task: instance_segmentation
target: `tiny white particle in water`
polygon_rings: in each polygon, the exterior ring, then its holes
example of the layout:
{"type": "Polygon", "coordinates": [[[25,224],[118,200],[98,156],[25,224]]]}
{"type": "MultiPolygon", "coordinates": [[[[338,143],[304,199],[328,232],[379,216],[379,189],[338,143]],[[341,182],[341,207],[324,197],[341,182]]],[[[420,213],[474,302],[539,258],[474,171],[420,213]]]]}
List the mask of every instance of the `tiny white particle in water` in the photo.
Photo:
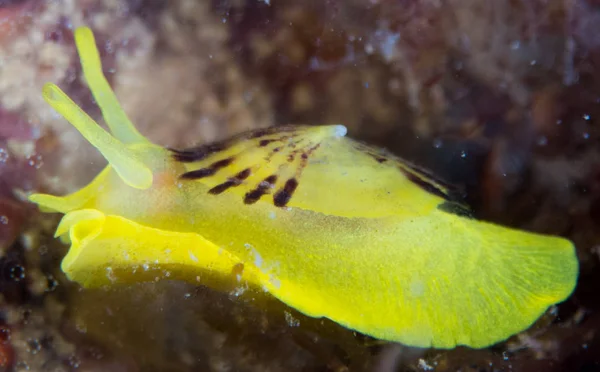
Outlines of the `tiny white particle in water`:
{"type": "Polygon", "coordinates": [[[293,317],[291,313],[288,311],[284,311],[284,316],[287,323],[290,327],[298,327],[300,324],[299,320],[293,317]]]}
{"type": "Polygon", "coordinates": [[[9,156],[9,154],[5,149],[1,148],[0,149],[0,163],[4,163],[8,160],[9,156]]]}
{"type": "Polygon", "coordinates": [[[68,361],[69,365],[75,369],[78,369],[80,365],[81,362],[80,361],[75,355],[71,355],[68,359],[68,361]]]}
{"type": "Polygon", "coordinates": [[[537,143],[539,146],[543,146],[547,145],[548,142],[547,137],[544,136],[540,136],[538,139],[537,143]]]}
{"type": "Polygon", "coordinates": [[[28,164],[36,169],[40,169],[43,165],[43,161],[42,156],[38,154],[35,154],[27,157],[28,163],[27,161],[28,164]]]}
{"type": "Polygon", "coordinates": [[[237,297],[241,296],[246,290],[246,288],[242,286],[238,286],[240,287],[235,288],[231,293],[232,296],[237,297]]]}
{"type": "Polygon", "coordinates": [[[0,224],[7,225],[9,221],[8,217],[4,215],[0,215],[0,224]]]}
{"type": "Polygon", "coordinates": [[[461,158],[466,158],[468,154],[467,155],[467,151],[463,150],[461,152],[461,158]]]}
{"type": "Polygon", "coordinates": [[[430,371],[434,369],[433,366],[429,365],[424,359],[419,359],[418,363],[418,367],[423,370],[426,371],[430,371]]]}
{"type": "Polygon", "coordinates": [[[437,139],[434,139],[433,143],[433,147],[437,149],[441,148],[443,145],[443,141],[441,139],[435,138],[437,139]]]}
{"type": "Polygon", "coordinates": [[[590,119],[591,118],[589,114],[584,114],[583,117],[584,120],[589,121],[590,119]]]}
{"type": "Polygon", "coordinates": [[[149,264],[145,263],[142,265],[142,266],[145,271],[148,271],[150,267],[149,268],[149,264]]]}

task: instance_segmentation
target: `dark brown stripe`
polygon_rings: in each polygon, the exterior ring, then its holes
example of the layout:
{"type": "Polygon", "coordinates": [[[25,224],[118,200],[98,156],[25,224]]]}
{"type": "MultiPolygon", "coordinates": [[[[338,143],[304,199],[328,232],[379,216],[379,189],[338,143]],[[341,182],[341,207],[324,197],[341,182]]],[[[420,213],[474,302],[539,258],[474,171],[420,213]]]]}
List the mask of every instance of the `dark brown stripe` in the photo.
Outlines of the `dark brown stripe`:
{"type": "Polygon", "coordinates": [[[311,155],[319,148],[321,144],[319,143],[317,143],[317,144],[313,146],[306,151],[302,153],[301,158],[302,159],[301,168],[305,168],[307,165],[308,160],[311,155]]]}
{"type": "Polygon", "coordinates": [[[210,189],[209,193],[213,195],[217,195],[223,193],[228,189],[232,187],[240,185],[244,179],[246,179],[251,173],[251,169],[247,168],[225,182],[218,185],[210,189]]]}
{"type": "Polygon", "coordinates": [[[180,176],[181,179],[198,179],[203,178],[214,175],[215,174],[217,170],[216,169],[208,168],[203,168],[201,169],[188,172],[185,173],[180,176]]]}
{"type": "Polygon", "coordinates": [[[275,140],[271,139],[264,139],[266,140],[261,140],[259,143],[259,147],[264,147],[268,145],[273,142],[275,142],[275,140]]]}
{"type": "Polygon", "coordinates": [[[267,193],[267,188],[266,188],[262,186],[258,186],[257,188],[245,194],[244,199],[244,203],[247,204],[253,204],[257,202],[261,197],[267,193]]]}
{"type": "Polygon", "coordinates": [[[183,179],[198,179],[208,177],[213,175],[219,170],[230,165],[234,160],[233,156],[229,158],[223,159],[212,164],[209,167],[203,168],[185,173],[180,177],[183,179]]]}
{"type": "Polygon", "coordinates": [[[277,175],[271,175],[264,180],[260,182],[258,186],[253,190],[245,194],[244,201],[245,204],[253,204],[257,202],[263,195],[267,194],[272,187],[273,187],[277,180],[277,175]]]}
{"type": "Polygon", "coordinates": [[[382,163],[386,162],[388,159],[384,157],[379,156],[374,154],[370,154],[377,162],[381,164],[382,163]]]}
{"type": "Polygon", "coordinates": [[[453,189],[455,187],[437,176],[427,169],[416,165],[406,161],[401,162],[407,167],[416,173],[420,174],[426,178],[430,179],[441,186],[448,189],[453,189]]]}
{"type": "Polygon", "coordinates": [[[268,177],[263,181],[261,181],[267,183],[271,186],[269,187],[273,187],[277,181],[278,177],[277,175],[272,175],[268,177]]]}
{"type": "Polygon", "coordinates": [[[457,202],[445,201],[437,206],[437,209],[462,217],[467,218],[473,218],[473,215],[469,207],[463,204],[457,202]]]}
{"type": "Polygon", "coordinates": [[[442,190],[435,185],[431,183],[424,179],[420,178],[414,174],[402,168],[400,168],[403,174],[412,182],[428,193],[435,195],[449,201],[448,195],[442,190]]]}
{"type": "Polygon", "coordinates": [[[256,129],[248,131],[240,135],[246,138],[253,139],[263,137],[267,135],[281,133],[288,133],[297,131],[299,127],[291,126],[272,126],[272,127],[256,129]]]}
{"type": "Polygon", "coordinates": [[[284,207],[288,203],[296,189],[298,185],[298,181],[294,178],[292,178],[285,182],[285,186],[276,193],[273,198],[274,204],[279,207],[284,207]]]}
{"type": "Polygon", "coordinates": [[[225,150],[234,144],[247,139],[254,139],[266,136],[266,135],[282,133],[289,133],[285,138],[291,138],[295,137],[294,132],[298,130],[298,128],[293,126],[277,126],[275,127],[263,128],[244,132],[223,141],[216,142],[203,145],[196,147],[181,150],[169,149],[172,153],[173,158],[181,162],[190,162],[199,161],[204,159],[211,155],[225,150]]]}
{"type": "Polygon", "coordinates": [[[231,157],[216,162],[211,164],[209,167],[217,170],[228,166],[229,165],[235,160],[233,159],[235,158],[231,157]]]}
{"type": "Polygon", "coordinates": [[[225,141],[205,145],[194,148],[183,150],[179,150],[169,149],[172,151],[174,159],[180,162],[190,162],[199,161],[204,159],[210,155],[225,150],[228,146],[229,142],[225,141]]]}
{"type": "Polygon", "coordinates": [[[259,129],[248,132],[248,134],[247,134],[249,139],[254,139],[262,137],[269,134],[273,132],[273,130],[269,128],[262,128],[264,129],[259,129]]]}
{"type": "Polygon", "coordinates": [[[214,187],[209,190],[209,194],[216,195],[223,193],[225,191],[231,187],[240,184],[233,180],[229,180],[225,182],[218,185],[214,187]]]}
{"type": "Polygon", "coordinates": [[[235,177],[236,179],[240,180],[244,180],[249,177],[251,173],[251,169],[249,168],[247,168],[237,174],[235,177]]]}

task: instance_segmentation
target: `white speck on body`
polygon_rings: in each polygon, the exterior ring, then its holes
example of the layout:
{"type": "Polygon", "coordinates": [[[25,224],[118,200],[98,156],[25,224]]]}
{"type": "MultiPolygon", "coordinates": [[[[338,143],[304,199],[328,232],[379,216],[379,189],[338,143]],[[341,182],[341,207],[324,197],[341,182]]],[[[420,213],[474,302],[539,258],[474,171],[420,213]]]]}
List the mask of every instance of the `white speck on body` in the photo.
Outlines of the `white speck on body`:
{"type": "Polygon", "coordinates": [[[270,275],[269,281],[276,289],[280,289],[281,283],[279,279],[272,275],[270,275]]]}
{"type": "Polygon", "coordinates": [[[338,137],[342,137],[346,136],[347,132],[347,128],[343,125],[335,125],[334,131],[334,135],[338,137]]]}
{"type": "Polygon", "coordinates": [[[411,295],[414,297],[420,297],[424,295],[425,291],[425,286],[422,280],[418,279],[416,279],[411,282],[409,287],[411,295]]]}
{"type": "Polygon", "coordinates": [[[189,256],[192,261],[197,262],[199,261],[197,257],[194,255],[192,251],[187,251],[189,252],[189,256]]]}
{"type": "Polygon", "coordinates": [[[116,278],[113,270],[112,267],[107,267],[106,270],[106,275],[108,279],[112,282],[115,282],[117,280],[116,278]]]}

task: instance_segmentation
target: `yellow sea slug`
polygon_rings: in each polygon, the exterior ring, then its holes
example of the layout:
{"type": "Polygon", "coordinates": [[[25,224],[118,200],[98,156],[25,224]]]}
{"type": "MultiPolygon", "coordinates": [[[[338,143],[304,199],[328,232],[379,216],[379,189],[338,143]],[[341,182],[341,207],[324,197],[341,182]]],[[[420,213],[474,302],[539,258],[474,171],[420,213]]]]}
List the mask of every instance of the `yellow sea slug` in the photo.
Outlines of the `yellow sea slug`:
{"type": "Polygon", "coordinates": [[[313,127],[280,127],[251,131],[225,141],[179,151],[152,144],[135,129],[119,105],[104,76],[91,30],[79,27],[74,34],[84,73],[111,133],[101,128],[56,86],[48,83],[42,92],[45,99],[103,154],[109,164],[89,185],[65,197],[36,194],[29,198],[45,210],[65,214],[55,234],[72,244],[61,266],[70,279],[89,287],[155,279],[156,272],[175,278],[217,286],[220,279],[235,277],[241,285],[262,289],[308,316],[328,318],[344,326],[377,338],[420,347],[451,348],[461,344],[477,348],[500,342],[530,326],[551,305],[566,299],[576,286],[578,263],[572,243],[564,239],[519,231],[476,220],[443,183],[422,170],[383,151],[368,147],[346,137],[346,128],[340,125],[313,127]]]}

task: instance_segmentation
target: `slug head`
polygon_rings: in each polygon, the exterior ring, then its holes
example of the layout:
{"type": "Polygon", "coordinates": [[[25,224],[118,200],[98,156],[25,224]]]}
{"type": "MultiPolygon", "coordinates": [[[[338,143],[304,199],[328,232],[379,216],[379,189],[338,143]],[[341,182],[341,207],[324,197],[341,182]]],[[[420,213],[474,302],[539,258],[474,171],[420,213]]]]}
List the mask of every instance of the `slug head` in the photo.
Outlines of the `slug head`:
{"type": "MultiPolygon", "coordinates": [[[[103,171],[99,177],[103,179],[112,171],[116,173],[124,184],[133,188],[143,190],[150,188],[154,181],[153,171],[159,170],[165,152],[161,147],[151,143],[137,131],[120,106],[103,73],[99,55],[92,32],[89,28],[78,28],[75,32],[75,39],[85,78],[96,101],[100,107],[105,121],[113,134],[109,133],[101,127],[69,98],[56,84],[48,83],[43,87],[43,97],[53,108],[75,127],[88,142],[98,149],[108,162],[108,170],[103,171]]],[[[86,190],[100,183],[97,178],[94,182],[80,191],[65,198],[37,195],[30,197],[33,201],[49,209],[65,213],[82,206],[82,203],[99,190],[86,190]]]]}
{"type": "MultiPolygon", "coordinates": [[[[43,194],[32,194],[29,199],[46,212],[59,212],[65,214],[54,234],[72,245],[62,264],[62,270],[72,279],[86,286],[95,286],[114,283],[154,279],[157,274],[194,281],[199,280],[204,266],[215,278],[229,277],[239,261],[236,257],[226,252],[220,252],[218,247],[197,234],[172,232],[145,226],[123,216],[134,214],[145,215],[151,208],[155,211],[161,208],[156,206],[164,203],[165,195],[178,194],[177,175],[183,172],[183,166],[173,160],[169,150],[152,143],[139,133],[123,111],[103,74],[99,55],[91,29],[83,27],[75,30],[75,39],[85,78],[109,128],[110,133],[101,127],[79,107],[56,85],[49,83],[43,87],[43,97],[50,105],[79,131],[83,137],[99,151],[108,162],[107,166],[91,183],[79,190],[63,197],[43,194]],[[135,269],[139,264],[140,270],[135,269]]],[[[247,269],[244,273],[244,279],[259,283],[258,273],[247,269]]],[[[210,278],[202,277],[203,282],[210,278]]]]}

